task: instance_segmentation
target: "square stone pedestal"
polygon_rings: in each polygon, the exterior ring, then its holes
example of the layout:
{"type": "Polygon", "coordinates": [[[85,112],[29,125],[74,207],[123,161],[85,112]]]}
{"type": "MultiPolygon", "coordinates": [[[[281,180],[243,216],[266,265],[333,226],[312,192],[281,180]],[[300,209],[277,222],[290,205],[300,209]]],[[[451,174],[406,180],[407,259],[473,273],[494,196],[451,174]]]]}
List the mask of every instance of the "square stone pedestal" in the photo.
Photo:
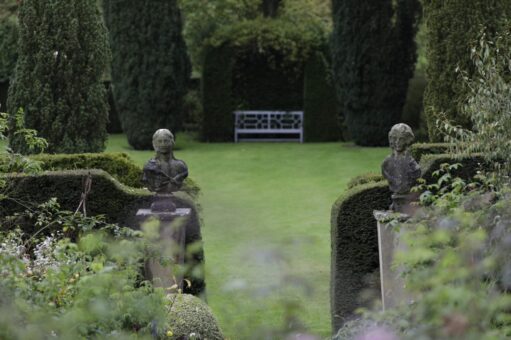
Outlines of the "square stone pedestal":
{"type": "Polygon", "coordinates": [[[381,289],[381,294],[383,310],[395,307],[399,305],[405,304],[410,302],[410,298],[406,293],[404,281],[401,275],[403,271],[398,267],[393,266],[393,262],[396,252],[405,250],[405,246],[400,240],[401,233],[397,231],[387,221],[389,216],[396,218],[401,222],[406,221],[409,217],[408,215],[396,213],[389,211],[374,211],[374,215],[377,221],[379,256],[380,273],[381,289]]]}
{"type": "Polygon", "coordinates": [[[170,288],[176,284],[178,289],[183,289],[183,279],[182,274],[174,272],[173,268],[181,267],[185,264],[186,250],[186,219],[188,219],[191,213],[191,208],[178,208],[173,211],[159,211],[155,212],[150,209],[139,209],[136,215],[140,225],[152,219],[159,221],[159,236],[154,245],[157,249],[160,255],[156,258],[147,260],[145,265],[146,279],[152,280],[154,287],[170,288]],[[169,264],[162,265],[160,262],[160,257],[164,257],[169,264]]]}

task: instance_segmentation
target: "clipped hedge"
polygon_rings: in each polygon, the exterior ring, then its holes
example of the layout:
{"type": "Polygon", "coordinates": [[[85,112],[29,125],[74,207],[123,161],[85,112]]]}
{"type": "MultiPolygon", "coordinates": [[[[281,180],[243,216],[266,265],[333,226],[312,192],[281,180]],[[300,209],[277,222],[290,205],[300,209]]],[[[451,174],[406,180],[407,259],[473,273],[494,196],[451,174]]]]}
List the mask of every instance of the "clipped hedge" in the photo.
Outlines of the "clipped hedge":
{"type": "Polygon", "coordinates": [[[187,339],[192,338],[190,334],[195,333],[195,339],[223,340],[224,338],[216,319],[208,306],[198,298],[194,296],[186,294],[179,294],[175,295],[170,295],[171,306],[169,314],[169,321],[172,334],[169,338],[174,339],[187,339]]]}
{"type": "MultiPolygon", "coordinates": [[[[379,290],[380,286],[368,286],[367,278],[377,270],[379,261],[377,234],[377,223],[373,216],[373,210],[387,210],[391,203],[391,194],[386,180],[378,181],[379,174],[366,174],[354,178],[350,183],[350,189],[343,193],[332,206],[331,220],[331,308],[332,331],[334,335],[341,325],[352,317],[356,309],[362,306],[359,298],[362,291],[368,288],[379,290]]],[[[429,182],[435,181],[432,174],[444,163],[461,163],[462,167],[453,172],[453,176],[458,176],[466,180],[472,178],[478,169],[486,165],[481,155],[457,160],[448,154],[438,154],[436,155],[424,155],[421,160],[422,177],[429,182]]]]}
{"type": "Polygon", "coordinates": [[[448,154],[431,154],[427,155],[424,155],[421,161],[422,177],[429,182],[434,182],[433,172],[439,168],[441,164],[447,163],[451,164],[456,163],[460,163],[462,166],[451,173],[454,176],[467,180],[471,179],[479,169],[490,169],[489,165],[481,155],[474,155],[468,158],[457,159],[448,154]]]}
{"type": "MultiPolygon", "coordinates": [[[[42,154],[29,156],[30,158],[39,162],[43,170],[51,171],[58,170],[95,169],[100,169],[105,171],[121,183],[129,187],[136,188],[143,188],[141,180],[142,176],[142,168],[135,164],[128,154],[124,153],[85,153],[83,154],[42,154]]],[[[199,195],[200,189],[197,185],[191,178],[187,178],[184,182],[181,190],[195,198],[199,195]]],[[[2,164],[5,160],[0,159],[0,169],[2,164]]]]}
{"type": "Polygon", "coordinates": [[[246,110],[288,111],[295,110],[302,110],[303,104],[304,67],[300,65],[285,65],[284,56],[280,52],[272,51],[256,53],[251,49],[246,50],[239,47],[235,49],[236,55],[233,67],[233,74],[232,93],[234,102],[237,109],[246,110]]]}
{"type": "Polygon", "coordinates": [[[335,90],[333,86],[329,70],[328,61],[323,53],[315,52],[305,65],[303,90],[304,94],[303,102],[304,118],[304,137],[306,142],[322,142],[337,141],[341,139],[341,129],[338,114],[338,108],[335,90]]]}
{"type": "Polygon", "coordinates": [[[411,146],[410,151],[413,157],[417,162],[421,161],[423,155],[434,154],[443,154],[447,153],[450,146],[450,143],[416,143],[411,146]]]}
{"type": "Polygon", "coordinates": [[[64,170],[87,169],[102,169],[111,175],[117,180],[125,185],[136,188],[141,188],[142,169],[134,163],[128,155],[124,153],[86,153],[82,154],[46,154],[34,155],[29,158],[41,162],[42,170],[64,170]]]}
{"type": "MultiPolygon", "coordinates": [[[[80,170],[48,171],[33,175],[14,173],[0,175],[7,180],[7,187],[5,192],[8,198],[1,202],[0,213],[0,219],[26,209],[28,202],[35,205],[43,203],[55,197],[64,210],[75,211],[80,203],[84,180],[90,173],[92,180],[92,186],[86,202],[88,216],[105,215],[107,221],[136,229],[140,226],[135,214],[139,208],[149,208],[151,203],[153,194],[145,189],[138,189],[125,186],[103,170],[92,169],[94,170],[80,170]]],[[[186,244],[192,244],[201,241],[201,222],[197,206],[191,196],[185,192],[180,191],[175,194],[177,207],[192,208],[192,213],[186,224],[186,244]]],[[[184,291],[196,295],[203,294],[205,287],[203,278],[193,276],[189,278],[192,282],[191,288],[184,291]]],[[[202,248],[193,254],[190,264],[203,263],[204,257],[202,248]]],[[[26,233],[34,233],[33,226],[24,226],[26,233]]],[[[3,228],[9,227],[7,223],[2,223],[3,228]]]]}
{"type": "Polygon", "coordinates": [[[350,180],[347,185],[347,189],[351,189],[357,186],[369,183],[381,181],[385,180],[382,174],[376,173],[367,173],[355,177],[350,180]]]}
{"type": "Polygon", "coordinates": [[[232,98],[232,74],[234,61],[233,52],[229,46],[226,44],[216,48],[210,48],[207,52],[204,61],[201,88],[203,108],[204,113],[201,136],[204,141],[209,142],[218,142],[233,141],[234,133],[234,118],[233,114],[234,108],[234,104],[232,98]]]}
{"type": "Polygon", "coordinates": [[[378,270],[379,266],[377,229],[375,220],[373,216],[373,210],[387,210],[391,203],[391,195],[386,180],[360,185],[345,192],[337,199],[332,208],[331,215],[331,279],[330,292],[332,329],[334,334],[347,319],[352,316],[356,308],[360,307],[359,296],[362,290],[367,288],[366,279],[370,274],[378,270]]]}

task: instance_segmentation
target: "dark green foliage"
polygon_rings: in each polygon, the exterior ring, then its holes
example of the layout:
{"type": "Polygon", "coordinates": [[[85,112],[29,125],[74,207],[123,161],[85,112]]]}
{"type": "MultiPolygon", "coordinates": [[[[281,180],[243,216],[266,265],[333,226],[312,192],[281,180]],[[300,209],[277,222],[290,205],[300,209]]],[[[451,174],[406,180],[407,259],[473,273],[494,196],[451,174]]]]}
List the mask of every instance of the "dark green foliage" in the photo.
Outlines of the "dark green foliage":
{"type": "Polygon", "coordinates": [[[273,51],[266,53],[258,53],[250,49],[244,50],[237,50],[236,56],[236,60],[233,67],[233,76],[232,93],[236,109],[253,110],[301,110],[303,106],[303,69],[294,70],[289,68],[289,66],[284,64],[283,57],[277,51],[273,51]]]}
{"type": "MultiPolygon", "coordinates": [[[[362,306],[360,295],[366,289],[379,289],[379,285],[369,285],[367,279],[378,270],[378,253],[376,220],[373,216],[373,210],[387,210],[391,202],[391,195],[387,181],[373,181],[379,175],[369,174],[367,183],[353,186],[339,197],[332,207],[331,222],[331,244],[332,248],[331,267],[331,313],[333,334],[337,331],[342,324],[352,317],[356,309],[362,306]]],[[[428,155],[423,158],[420,164],[423,178],[431,183],[434,171],[440,168],[442,163],[462,163],[461,167],[451,174],[466,180],[472,178],[480,168],[482,158],[477,156],[460,160],[446,154],[439,155],[428,155]]]]}
{"type": "MultiPolygon", "coordinates": [[[[326,44],[329,28],[326,20],[317,15],[316,7],[309,2],[287,2],[273,16],[265,17],[259,14],[247,14],[247,18],[238,19],[216,26],[209,26],[206,35],[210,36],[206,44],[205,61],[202,68],[204,117],[203,139],[209,141],[232,141],[234,123],[232,113],[235,109],[256,110],[303,110],[303,76],[305,64],[312,54],[326,44]]],[[[194,20],[198,19],[190,13],[194,20]]]]}
{"type": "Polygon", "coordinates": [[[471,60],[470,50],[475,44],[483,25],[490,34],[499,31],[503,19],[511,16],[511,2],[507,0],[475,0],[471,1],[459,0],[444,1],[440,0],[423,0],[426,27],[427,53],[428,64],[427,71],[428,85],[425,92],[424,103],[430,141],[442,141],[442,137],[436,125],[436,120],[440,118],[439,114],[443,113],[453,124],[470,128],[470,119],[461,115],[461,106],[466,100],[469,93],[455,69],[465,71],[470,78],[474,71],[474,66],[471,60]]]}
{"type": "Polygon", "coordinates": [[[194,89],[190,89],[184,98],[183,113],[183,127],[184,131],[191,132],[196,132],[198,133],[202,131],[203,110],[202,105],[200,93],[200,82],[198,79],[194,79],[197,80],[197,84],[194,89]]]}
{"type": "Polygon", "coordinates": [[[13,16],[8,16],[3,18],[0,17],[0,82],[6,82],[14,75],[14,71],[18,55],[18,41],[19,35],[18,20],[13,16]]]}
{"type": "Polygon", "coordinates": [[[423,103],[424,93],[427,83],[425,76],[423,72],[416,71],[414,77],[410,80],[405,104],[403,110],[401,121],[409,125],[413,129],[416,139],[417,140],[426,141],[430,140],[427,136],[427,128],[423,118],[423,103]]]}
{"type": "MultiPolygon", "coordinates": [[[[24,109],[26,127],[36,129],[49,143],[49,152],[65,153],[102,151],[105,147],[108,106],[106,99],[106,92],[101,78],[109,60],[109,52],[106,32],[95,0],[44,1],[36,0],[25,0],[19,8],[20,34],[19,56],[14,80],[11,84],[9,91],[8,109],[11,116],[11,127],[15,126],[14,117],[20,107],[24,109]]],[[[26,152],[28,147],[11,131],[10,145],[16,150],[26,152]]]]}
{"type": "Polygon", "coordinates": [[[450,144],[446,143],[415,143],[410,147],[410,151],[412,156],[417,162],[421,161],[424,155],[433,154],[444,154],[448,152],[450,144]]]}
{"type": "MultiPolygon", "coordinates": [[[[43,173],[36,175],[14,174],[7,174],[8,184],[7,191],[9,198],[22,202],[30,202],[35,205],[43,203],[52,197],[56,197],[64,210],[75,210],[78,206],[83,186],[83,180],[90,172],[92,176],[92,189],[87,202],[87,211],[89,215],[105,214],[108,222],[124,223],[129,217],[133,218],[137,208],[146,205],[150,201],[151,193],[145,190],[129,188],[116,181],[108,174],[101,170],[68,170],[63,171],[43,173]]],[[[2,216],[10,215],[14,212],[24,208],[13,201],[2,201],[2,216]]]]}
{"type": "Polygon", "coordinates": [[[305,66],[303,91],[304,131],[305,142],[319,142],[338,141],[341,137],[341,129],[339,121],[339,117],[338,108],[335,91],[333,85],[332,75],[330,71],[330,63],[325,54],[320,52],[316,52],[311,57],[305,66]]]}
{"type": "Polygon", "coordinates": [[[142,187],[141,179],[142,175],[142,169],[134,163],[127,154],[121,153],[92,153],[88,154],[67,154],[69,155],[59,154],[54,155],[48,154],[43,154],[32,156],[29,158],[41,162],[41,168],[44,170],[64,170],[87,169],[100,169],[105,171],[121,183],[131,187],[138,188],[142,187]]]}
{"type": "Polygon", "coordinates": [[[347,0],[333,0],[334,28],[332,43],[333,67],[337,93],[349,132],[358,145],[384,145],[388,143],[387,134],[391,127],[400,119],[406,95],[409,80],[413,75],[416,52],[414,39],[417,28],[417,18],[420,12],[419,0],[373,0],[369,1],[347,0]]]}
{"type": "Polygon", "coordinates": [[[457,159],[448,154],[429,154],[423,156],[420,163],[422,170],[422,177],[429,183],[433,182],[434,179],[433,172],[441,167],[441,165],[446,163],[451,164],[460,163],[461,167],[452,171],[451,172],[452,177],[458,177],[464,180],[470,180],[478,170],[490,170],[491,166],[487,163],[481,155],[473,155],[472,157],[457,159]]]}
{"type": "Polygon", "coordinates": [[[275,17],[279,8],[280,4],[282,0],[262,0],[262,4],[261,4],[263,15],[266,17],[275,17]]]}
{"type": "Polygon", "coordinates": [[[216,48],[211,48],[206,54],[203,68],[202,83],[202,97],[204,115],[202,127],[202,140],[210,142],[216,142],[233,141],[234,118],[233,116],[234,106],[232,95],[232,72],[234,60],[231,48],[226,44],[216,48]]]}
{"type": "Polygon", "coordinates": [[[176,0],[155,0],[151,1],[125,0],[106,0],[104,4],[106,21],[109,29],[113,60],[112,65],[112,80],[119,117],[130,144],[136,149],[151,149],[152,136],[158,128],[167,128],[175,132],[182,128],[182,112],[183,98],[187,91],[187,85],[190,77],[191,67],[185,44],[181,32],[182,28],[181,15],[176,0]]]}
{"type": "MultiPolygon", "coordinates": [[[[366,281],[369,276],[379,269],[377,232],[376,221],[373,216],[373,210],[387,210],[391,203],[391,195],[386,181],[379,182],[364,184],[347,191],[335,202],[332,208],[331,223],[331,280],[330,289],[332,330],[334,334],[344,322],[353,315],[356,308],[360,307],[359,296],[363,289],[368,288],[366,281]]],[[[377,285],[371,288],[378,289],[377,285]]]]}
{"type": "Polygon", "coordinates": [[[173,335],[172,339],[187,339],[191,333],[195,333],[198,339],[223,340],[224,338],[216,320],[211,310],[206,304],[196,297],[185,294],[174,294],[169,296],[172,306],[169,313],[169,321],[172,326],[173,335]]]}
{"type": "Polygon", "coordinates": [[[107,91],[107,95],[109,107],[109,120],[107,126],[107,133],[121,133],[123,132],[121,123],[118,114],[118,112],[114,97],[111,83],[105,81],[105,86],[107,91]]]}
{"type": "MultiPolygon", "coordinates": [[[[134,163],[128,155],[124,153],[90,153],[86,154],[42,154],[30,156],[30,159],[39,162],[42,170],[65,170],[88,169],[100,169],[105,171],[121,183],[127,186],[135,188],[141,188],[142,169],[134,163]]],[[[187,178],[183,184],[182,190],[194,198],[199,195],[200,189],[191,178],[187,178]]],[[[0,170],[7,159],[4,160],[0,159],[0,170]]]]}
{"type": "Polygon", "coordinates": [[[369,183],[383,181],[384,179],[382,174],[378,173],[367,173],[355,177],[350,180],[347,185],[347,189],[351,189],[357,186],[369,183]]]}
{"type": "Polygon", "coordinates": [[[0,112],[2,112],[6,111],[7,99],[8,92],[9,86],[9,82],[7,81],[3,82],[0,82],[0,112]]]}
{"type": "MultiPolygon", "coordinates": [[[[139,208],[149,208],[152,200],[153,194],[146,190],[128,187],[118,182],[103,170],[72,170],[68,171],[47,172],[33,175],[17,174],[6,174],[2,175],[7,181],[5,192],[9,199],[2,200],[0,210],[0,219],[25,209],[26,203],[32,206],[47,202],[50,198],[55,197],[61,205],[62,209],[75,211],[79,204],[83,187],[83,180],[90,174],[92,178],[92,187],[87,199],[87,216],[105,215],[107,222],[114,223],[134,228],[140,227],[135,215],[139,208]]],[[[201,241],[200,219],[198,209],[192,197],[185,192],[182,191],[175,193],[177,207],[192,208],[192,213],[185,226],[186,230],[186,244],[192,244],[201,241]]],[[[204,293],[205,285],[203,278],[194,276],[190,278],[193,286],[185,292],[197,294],[204,293]]],[[[193,262],[202,263],[204,257],[202,247],[197,251],[193,253],[193,262]]],[[[33,229],[26,232],[32,233],[33,229]]]]}

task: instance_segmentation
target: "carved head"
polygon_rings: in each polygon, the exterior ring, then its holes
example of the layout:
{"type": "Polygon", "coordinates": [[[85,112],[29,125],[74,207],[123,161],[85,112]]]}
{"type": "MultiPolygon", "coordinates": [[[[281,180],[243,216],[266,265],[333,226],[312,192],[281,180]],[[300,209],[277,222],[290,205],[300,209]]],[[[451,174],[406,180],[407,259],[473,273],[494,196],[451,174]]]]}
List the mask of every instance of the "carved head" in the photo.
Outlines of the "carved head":
{"type": "Polygon", "coordinates": [[[397,152],[400,153],[406,150],[413,142],[415,138],[412,130],[409,125],[402,123],[394,125],[391,129],[389,133],[389,143],[391,148],[397,152]]]}
{"type": "Polygon", "coordinates": [[[154,150],[158,153],[162,153],[164,154],[171,153],[174,145],[175,143],[173,134],[167,129],[159,129],[154,133],[152,141],[154,150]]]}

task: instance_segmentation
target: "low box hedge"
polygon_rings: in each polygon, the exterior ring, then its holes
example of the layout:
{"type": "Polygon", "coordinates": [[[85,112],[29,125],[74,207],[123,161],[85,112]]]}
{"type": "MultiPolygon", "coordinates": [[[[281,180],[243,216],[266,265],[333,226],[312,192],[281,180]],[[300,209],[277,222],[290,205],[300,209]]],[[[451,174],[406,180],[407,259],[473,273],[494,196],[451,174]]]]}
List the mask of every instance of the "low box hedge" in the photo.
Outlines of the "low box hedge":
{"type": "Polygon", "coordinates": [[[421,160],[424,155],[435,154],[443,154],[447,153],[451,144],[447,143],[414,143],[410,148],[410,152],[413,157],[417,162],[421,161],[421,160]]]}
{"type": "MultiPolygon", "coordinates": [[[[41,168],[48,171],[87,169],[100,169],[105,171],[121,183],[129,187],[136,188],[143,188],[143,183],[141,182],[142,176],[142,168],[135,164],[128,154],[124,153],[83,153],[81,154],[41,154],[28,156],[34,160],[40,162],[41,168]]],[[[199,195],[200,190],[196,183],[191,178],[187,178],[184,182],[182,190],[186,192],[195,198],[199,195]]],[[[6,158],[0,160],[0,164],[8,161],[6,158]]]]}

